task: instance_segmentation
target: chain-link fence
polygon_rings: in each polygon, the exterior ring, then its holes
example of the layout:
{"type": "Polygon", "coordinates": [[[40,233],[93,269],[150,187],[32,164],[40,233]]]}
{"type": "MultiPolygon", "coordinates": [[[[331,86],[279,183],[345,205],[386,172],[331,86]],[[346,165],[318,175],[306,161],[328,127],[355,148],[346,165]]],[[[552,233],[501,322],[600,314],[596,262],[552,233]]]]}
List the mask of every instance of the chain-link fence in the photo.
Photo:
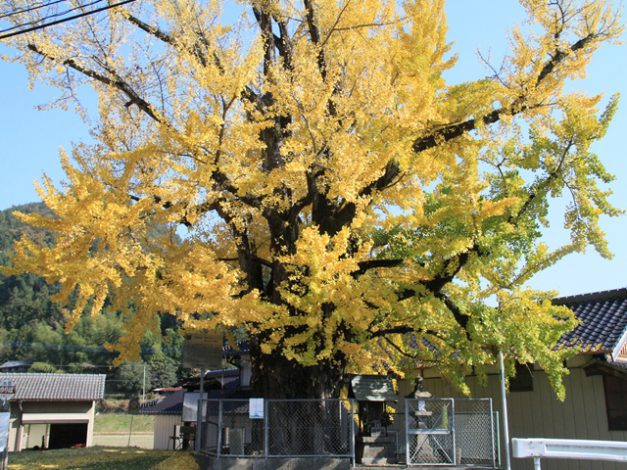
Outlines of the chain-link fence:
{"type": "MultiPolygon", "coordinates": [[[[199,452],[215,457],[267,458],[276,457],[330,457],[355,459],[355,448],[357,429],[357,403],[353,400],[271,400],[211,399],[202,401],[199,452]]],[[[498,464],[498,419],[494,420],[491,399],[449,399],[419,398],[405,400],[405,408],[389,415],[385,428],[385,436],[390,442],[396,461],[415,466],[441,464],[496,468],[498,464]]]]}
{"type": "Polygon", "coordinates": [[[457,464],[491,467],[496,467],[495,424],[493,418],[492,404],[491,399],[455,399],[455,425],[457,460],[457,464]]]}
{"type": "Polygon", "coordinates": [[[406,412],[403,417],[406,421],[405,444],[404,456],[408,465],[451,464],[461,466],[497,468],[499,464],[498,433],[498,416],[493,412],[491,399],[466,399],[462,398],[450,399],[424,398],[405,400],[406,412]]]}
{"type": "Polygon", "coordinates": [[[260,409],[251,409],[251,400],[212,399],[203,401],[200,440],[200,451],[212,456],[249,457],[333,457],[354,458],[354,422],[355,406],[351,400],[330,399],[326,400],[265,400],[259,403],[260,409]]]}
{"type": "Polygon", "coordinates": [[[454,428],[455,420],[455,411],[453,399],[405,399],[406,432],[407,440],[406,445],[407,463],[411,465],[430,464],[456,464],[456,448],[454,428]]]}

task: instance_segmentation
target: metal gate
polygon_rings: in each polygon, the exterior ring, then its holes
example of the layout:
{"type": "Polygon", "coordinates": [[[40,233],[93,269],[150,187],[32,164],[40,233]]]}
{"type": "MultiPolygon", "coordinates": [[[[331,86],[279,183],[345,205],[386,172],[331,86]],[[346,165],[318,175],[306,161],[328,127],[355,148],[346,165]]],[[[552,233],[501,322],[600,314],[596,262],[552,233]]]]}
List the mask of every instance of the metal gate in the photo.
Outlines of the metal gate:
{"type": "Polygon", "coordinates": [[[408,465],[419,465],[423,464],[440,465],[456,465],[455,426],[455,407],[453,399],[418,399],[405,399],[406,454],[408,465]]]}

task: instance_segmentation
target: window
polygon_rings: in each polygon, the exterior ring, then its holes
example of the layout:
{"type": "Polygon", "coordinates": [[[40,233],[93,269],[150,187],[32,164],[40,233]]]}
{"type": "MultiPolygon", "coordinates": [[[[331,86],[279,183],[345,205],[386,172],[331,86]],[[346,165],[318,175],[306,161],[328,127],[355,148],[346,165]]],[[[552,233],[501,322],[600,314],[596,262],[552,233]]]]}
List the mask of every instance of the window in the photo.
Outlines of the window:
{"type": "Polygon", "coordinates": [[[533,377],[532,372],[533,364],[522,364],[516,363],[515,365],[516,375],[510,379],[509,384],[509,388],[510,392],[518,392],[533,391],[533,377]]]}
{"type": "Polygon", "coordinates": [[[609,430],[618,430],[623,431],[627,430],[627,378],[608,375],[603,375],[608,425],[609,430]]]}

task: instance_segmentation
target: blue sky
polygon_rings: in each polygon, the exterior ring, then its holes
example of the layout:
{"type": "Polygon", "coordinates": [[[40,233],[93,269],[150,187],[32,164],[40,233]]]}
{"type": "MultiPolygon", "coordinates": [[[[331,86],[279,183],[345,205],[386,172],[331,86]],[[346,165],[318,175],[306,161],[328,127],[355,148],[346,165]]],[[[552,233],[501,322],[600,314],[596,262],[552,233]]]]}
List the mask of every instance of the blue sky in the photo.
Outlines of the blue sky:
{"type": "MultiPolygon", "coordinates": [[[[45,173],[55,181],[63,179],[58,154],[60,146],[70,151],[72,145],[88,138],[87,127],[73,111],[52,110],[38,111],[34,107],[50,102],[57,92],[39,84],[29,91],[26,70],[20,65],[0,62],[0,193],[0,209],[38,200],[33,184],[45,173]]],[[[514,0],[448,0],[449,39],[454,42],[453,51],[460,56],[455,70],[446,78],[452,82],[480,78],[489,74],[477,55],[478,50],[494,64],[500,64],[508,46],[507,32],[524,18],[522,10],[514,0]]],[[[583,81],[574,82],[571,88],[585,91],[590,94],[604,93],[606,98],[617,91],[623,95],[623,101],[605,139],[596,146],[595,150],[605,165],[617,178],[612,187],[615,193],[611,200],[616,206],[627,208],[627,170],[625,136],[627,132],[627,46],[605,46],[599,51],[583,81]]],[[[602,224],[615,257],[608,262],[591,250],[582,255],[572,255],[534,278],[529,283],[534,287],[558,290],[563,295],[568,295],[623,287],[627,287],[627,216],[616,219],[604,219],[602,224]]],[[[546,233],[546,241],[553,246],[566,239],[566,232],[561,229],[561,218],[553,217],[554,227],[546,233]]],[[[0,54],[7,51],[0,46],[0,54]]]]}

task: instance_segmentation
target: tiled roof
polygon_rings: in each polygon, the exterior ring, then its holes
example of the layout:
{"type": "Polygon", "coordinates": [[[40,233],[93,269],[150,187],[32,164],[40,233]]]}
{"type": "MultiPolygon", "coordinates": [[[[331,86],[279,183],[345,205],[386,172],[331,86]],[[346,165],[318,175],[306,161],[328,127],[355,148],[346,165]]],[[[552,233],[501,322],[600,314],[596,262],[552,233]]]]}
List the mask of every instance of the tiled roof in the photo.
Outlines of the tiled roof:
{"type": "Polygon", "coordinates": [[[36,373],[0,373],[0,382],[7,380],[13,381],[16,386],[16,394],[13,399],[27,401],[89,401],[102,399],[104,394],[106,374],[70,374],[36,373]]]}
{"type": "Polygon", "coordinates": [[[0,365],[0,370],[4,370],[16,368],[21,367],[25,367],[27,368],[31,366],[34,361],[32,360],[16,360],[12,361],[8,361],[0,365]]]}
{"type": "Polygon", "coordinates": [[[183,404],[183,398],[186,391],[181,389],[171,393],[167,394],[163,399],[146,402],[140,405],[139,414],[146,414],[169,415],[169,414],[178,415],[182,414],[183,404]]]}
{"type": "Polygon", "coordinates": [[[355,398],[360,401],[372,401],[377,402],[392,401],[397,399],[392,382],[387,376],[378,376],[356,375],[351,380],[351,391],[355,398]]]}
{"type": "MultiPolygon", "coordinates": [[[[182,415],[186,395],[188,402],[198,401],[199,393],[195,392],[190,392],[183,389],[165,395],[164,398],[147,402],[141,405],[139,411],[140,414],[168,415],[182,415]]],[[[239,379],[234,382],[227,383],[222,389],[207,390],[202,394],[207,398],[211,399],[238,398],[243,398],[243,402],[247,400],[248,396],[239,389],[239,379]]],[[[227,407],[232,405],[225,404],[225,411],[232,409],[227,407]]]]}
{"type": "Polygon", "coordinates": [[[609,353],[615,348],[627,332],[627,288],[619,289],[555,299],[553,303],[568,306],[581,322],[573,331],[566,334],[560,339],[560,344],[576,346],[586,352],[609,353]]]}

